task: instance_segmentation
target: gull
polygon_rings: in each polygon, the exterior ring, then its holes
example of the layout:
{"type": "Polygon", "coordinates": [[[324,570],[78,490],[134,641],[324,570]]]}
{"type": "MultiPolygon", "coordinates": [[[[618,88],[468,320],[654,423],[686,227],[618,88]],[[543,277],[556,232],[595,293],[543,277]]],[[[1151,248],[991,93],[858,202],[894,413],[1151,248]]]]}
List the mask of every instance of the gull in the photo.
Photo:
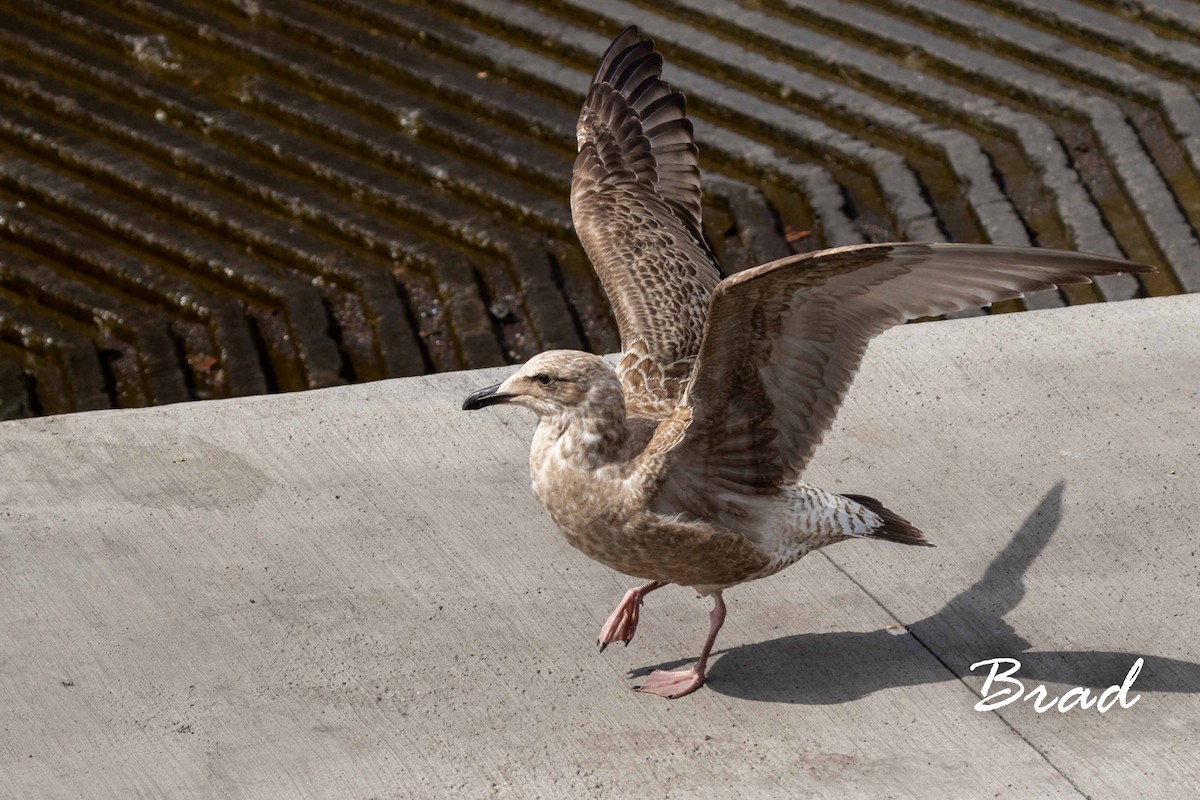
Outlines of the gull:
{"type": "Polygon", "coordinates": [[[648,582],[628,591],[599,631],[598,644],[632,641],[645,595],[671,583],[713,598],[708,633],[697,662],[683,670],[654,670],[637,690],[671,699],[693,692],[705,682],[708,659],[727,612],[722,592],[736,585],[775,574],[816,549],[851,538],[931,547],[923,532],[871,496],[833,493],[804,482],[800,476],[829,428],[873,337],[909,320],[978,307],[1058,285],[1088,283],[1091,276],[1153,270],[1120,259],[1032,248],[936,243],[861,244],[783,258],[725,278],[701,231],[701,185],[697,150],[683,95],[661,80],[662,56],[632,26],[612,42],[595,71],[579,120],[570,204],[576,231],[612,304],[623,351],[616,369],[598,355],[557,349],[533,356],[508,379],[468,395],[463,410],[507,403],[525,407],[539,417],[529,456],[532,488],[569,544],[608,567],[648,582]]]}

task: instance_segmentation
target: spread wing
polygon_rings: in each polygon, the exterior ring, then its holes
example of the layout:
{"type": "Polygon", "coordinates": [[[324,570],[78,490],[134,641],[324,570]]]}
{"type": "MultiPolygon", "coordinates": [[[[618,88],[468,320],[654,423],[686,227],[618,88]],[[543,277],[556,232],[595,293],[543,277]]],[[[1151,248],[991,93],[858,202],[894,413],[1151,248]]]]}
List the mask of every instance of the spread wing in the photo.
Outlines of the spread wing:
{"type": "Polygon", "coordinates": [[[663,416],[676,406],[702,339],[710,296],[720,279],[719,265],[701,235],[701,193],[698,153],[682,95],[660,79],[662,59],[649,40],[640,40],[636,27],[630,27],[614,41],[604,55],[591,84],[577,127],[579,151],[574,168],[571,197],[573,220],[579,237],[596,270],[615,313],[625,355],[619,369],[631,411],[663,416]]]}
{"type": "Polygon", "coordinates": [[[658,459],[659,507],[707,516],[736,515],[739,501],[749,495],[773,494],[798,479],[833,420],[872,337],[907,320],[981,306],[1062,284],[1089,283],[1089,276],[1154,270],[1113,258],[1048,250],[977,245],[892,243],[851,246],[783,259],[732,276],[719,285],[712,298],[708,328],[680,409],[660,426],[645,455],[658,459]]]}

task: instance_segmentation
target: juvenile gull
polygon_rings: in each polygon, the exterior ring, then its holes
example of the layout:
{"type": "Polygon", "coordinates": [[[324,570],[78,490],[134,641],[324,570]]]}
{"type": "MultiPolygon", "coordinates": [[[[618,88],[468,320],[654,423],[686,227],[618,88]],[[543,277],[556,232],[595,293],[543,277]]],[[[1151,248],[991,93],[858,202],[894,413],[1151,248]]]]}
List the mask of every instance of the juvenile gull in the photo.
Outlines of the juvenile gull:
{"type": "Polygon", "coordinates": [[[511,402],[539,415],[529,459],[533,490],[571,545],[611,568],[649,582],[628,591],[600,631],[599,645],[633,639],[644,595],[670,583],[687,586],[714,599],[709,631],[698,661],[686,670],[652,672],[639,690],[669,698],[686,695],[704,684],[708,658],[726,613],[722,592],[732,586],[776,573],[819,547],[854,537],[930,546],[922,532],[873,498],[824,491],[799,478],[833,420],[872,337],[907,320],[977,307],[1062,284],[1088,283],[1088,276],[1152,271],[1147,267],[1105,257],[1038,249],[973,245],[897,243],[858,245],[780,259],[722,280],[717,260],[701,235],[700,172],[683,96],[661,80],[662,57],[631,26],[608,47],[594,76],[580,118],[571,199],[575,227],[614,309],[624,351],[616,370],[598,356],[576,351],[549,351],[533,357],[508,379],[467,396],[464,410],[511,402]]]}

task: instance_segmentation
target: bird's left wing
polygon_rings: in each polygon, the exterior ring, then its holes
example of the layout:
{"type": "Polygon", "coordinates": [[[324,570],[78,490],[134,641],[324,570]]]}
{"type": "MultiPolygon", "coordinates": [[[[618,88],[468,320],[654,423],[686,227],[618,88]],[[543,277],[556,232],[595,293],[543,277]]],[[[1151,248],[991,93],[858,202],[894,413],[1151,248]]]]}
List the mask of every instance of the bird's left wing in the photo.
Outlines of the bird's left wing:
{"type": "Polygon", "coordinates": [[[1154,271],[1147,267],[1106,257],[1050,250],[979,245],[893,243],[857,245],[787,258],[736,274],[722,282],[713,295],[707,330],[681,406],[662,423],[643,456],[648,476],[658,482],[659,507],[672,512],[684,511],[709,516],[736,513],[738,498],[773,493],[798,479],[833,420],[872,337],[904,321],[981,306],[1059,285],[1091,282],[1087,276],[1154,271]]]}
{"type": "Polygon", "coordinates": [[[701,341],[711,292],[721,278],[717,263],[701,234],[701,195],[698,152],[686,114],[683,95],[661,80],[662,56],[632,26],[614,41],[604,55],[592,81],[577,124],[578,153],[572,180],[571,205],[576,231],[595,268],[615,314],[625,355],[618,369],[632,410],[654,409],[659,417],[676,406],[701,341]]]}

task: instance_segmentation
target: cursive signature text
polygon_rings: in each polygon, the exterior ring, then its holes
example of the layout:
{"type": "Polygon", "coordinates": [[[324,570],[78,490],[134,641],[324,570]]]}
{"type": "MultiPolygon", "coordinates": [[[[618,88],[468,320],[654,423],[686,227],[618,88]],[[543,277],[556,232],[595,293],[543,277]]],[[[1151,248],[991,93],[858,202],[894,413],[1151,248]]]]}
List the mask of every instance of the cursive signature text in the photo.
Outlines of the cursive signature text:
{"type": "Polygon", "coordinates": [[[993,658],[971,664],[970,671],[990,664],[990,668],[981,690],[982,699],[973,708],[978,711],[988,711],[1000,708],[1023,699],[1031,702],[1037,714],[1056,708],[1062,714],[1075,708],[1091,709],[1094,705],[1099,712],[1103,714],[1118,704],[1123,708],[1130,708],[1141,698],[1140,693],[1129,698],[1129,692],[1144,663],[1142,658],[1137,659],[1121,684],[1108,687],[1098,696],[1093,696],[1091,689],[1080,687],[1071,688],[1060,696],[1052,696],[1044,685],[1038,685],[1027,692],[1024,682],[1012,676],[1022,667],[1020,661],[1013,658],[993,658]]]}

